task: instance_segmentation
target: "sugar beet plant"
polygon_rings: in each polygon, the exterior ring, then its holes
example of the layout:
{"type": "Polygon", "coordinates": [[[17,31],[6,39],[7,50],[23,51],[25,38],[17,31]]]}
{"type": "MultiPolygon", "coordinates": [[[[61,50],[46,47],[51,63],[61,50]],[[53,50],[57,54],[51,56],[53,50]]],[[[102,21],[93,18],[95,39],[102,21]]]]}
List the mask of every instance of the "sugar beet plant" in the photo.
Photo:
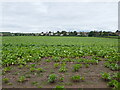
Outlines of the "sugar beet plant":
{"type": "Polygon", "coordinates": [[[112,75],[109,74],[111,73],[107,73],[103,72],[105,73],[101,73],[102,77],[105,81],[108,81],[107,85],[110,87],[114,87],[115,90],[119,90],[120,86],[120,81],[119,83],[120,77],[119,72],[115,73],[112,75]]]}
{"type": "Polygon", "coordinates": [[[58,63],[54,63],[54,68],[58,68],[60,64],[58,63]]]}
{"type": "Polygon", "coordinates": [[[63,82],[64,80],[64,76],[60,76],[59,79],[60,82],[63,82]]]}
{"type": "Polygon", "coordinates": [[[60,57],[52,57],[53,61],[55,62],[59,62],[60,61],[60,57]]]}
{"type": "Polygon", "coordinates": [[[64,87],[65,86],[58,86],[58,85],[55,87],[56,89],[57,90],[59,89],[60,90],[65,90],[64,87]]]}
{"type": "Polygon", "coordinates": [[[114,79],[120,82],[120,72],[116,72],[118,73],[114,73],[112,77],[112,79],[114,79]]]}
{"type": "Polygon", "coordinates": [[[78,71],[79,71],[79,70],[82,66],[82,64],[74,64],[73,67],[73,71],[76,71],[74,72],[78,71]]]}
{"type": "Polygon", "coordinates": [[[67,70],[66,66],[61,66],[59,70],[59,72],[67,72],[67,70]]]}
{"type": "Polygon", "coordinates": [[[111,80],[110,83],[109,81],[107,85],[111,87],[113,87],[117,89],[119,88],[120,90],[120,83],[116,80],[111,80]]]}
{"type": "Polygon", "coordinates": [[[109,73],[103,72],[100,74],[102,75],[102,79],[104,79],[106,81],[110,81],[111,79],[111,77],[109,73]]]}
{"type": "Polygon", "coordinates": [[[11,72],[9,71],[13,68],[9,67],[5,67],[3,70],[3,72],[11,72]]]}
{"type": "Polygon", "coordinates": [[[44,72],[46,71],[42,68],[36,68],[36,71],[39,72],[44,72]]]}
{"type": "Polygon", "coordinates": [[[85,78],[80,76],[81,75],[75,75],[71,77],[71,80],[74,82],[79,82],[80,80],[83,81],[85,80],[85,78]]]}
{"type": "Polygon", "coordinates": [[[50,83],[54,83],[57,78],[57,75],[55,74],[50,74],[48,77],[48,82],[50,83]]]}
{"type": "Polygon", "coordinates": [[[118,65],[118,62],[120,61],[120,55],[118,55],[117,53],[116,54],[114,53],[113,55],[109,56],[106,57],[107,59],[106,63],[104,65],[105,65],[105,67],[106,67],[114,71],[119,71],[120,70],[120,66],[118,65]],[[113,56],[114,55],[114,56],[113,56]]]}
{"type": "Polygon", "coordinates": [[[76,82],[80,81],[81,77],[78,75],[74,76],[71,77],[72,81],[76,82]]]}
{"type": "Polygon", "coordinates": [[[9,79],[8,78],[4,78],[2,79],[3,83],[8,83],[9,81],[9,79]]]}
{"type": "Polygon", "coordinates": [[[26,81],[26,77],[24,76],[20,76],[18,80],[18,82],[22,83],[26,81]]]}

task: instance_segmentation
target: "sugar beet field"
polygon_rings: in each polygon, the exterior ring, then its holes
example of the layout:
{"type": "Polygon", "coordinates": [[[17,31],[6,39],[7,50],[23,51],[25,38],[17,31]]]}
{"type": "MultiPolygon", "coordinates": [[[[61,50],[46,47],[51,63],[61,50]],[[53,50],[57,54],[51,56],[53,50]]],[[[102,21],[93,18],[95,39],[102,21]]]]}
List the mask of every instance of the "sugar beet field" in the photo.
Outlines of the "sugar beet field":
{"type": "Polygon", "coordinates": [[[3,66],[2,75],[2,87],[5,88],[108,88],[115,89],[120,87],[120,72],[117,72],[120,70],[120,66],[118,64],[120,56],[120,53],[118,53],[118,39],[107,38],[89,37],[63,37],[41,36],[14,36],[12,37],[2,37],[2,68],[3,66]]]}

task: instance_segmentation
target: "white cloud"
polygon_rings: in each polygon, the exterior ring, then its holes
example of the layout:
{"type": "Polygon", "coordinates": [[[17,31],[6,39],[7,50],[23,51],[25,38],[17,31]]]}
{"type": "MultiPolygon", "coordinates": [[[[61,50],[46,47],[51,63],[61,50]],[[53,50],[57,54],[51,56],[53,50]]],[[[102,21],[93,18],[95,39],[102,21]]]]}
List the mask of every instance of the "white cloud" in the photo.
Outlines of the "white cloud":
{"type": "Polygon", "coordinates": [[[49,31],[49,30],[53,31],[62,30],[66,30],[68,31],[72,29],[75,30],[92,30],[96,29],[97,30],[101,30],[116,31],[118,24],[117,25],[118,20],[117,3],[109,2],[105,3],[101,2],[102,3],[88,2],[85,3],[81,2],[78,3],[72,2],[73,3],[69,2],[35,2],[4,2],[3,4],[2,2],[3,10],[2,15],[3,20],[2,24],[3,26],[1,31],[5,31],[18,32],[36,32],[49,31]]]}

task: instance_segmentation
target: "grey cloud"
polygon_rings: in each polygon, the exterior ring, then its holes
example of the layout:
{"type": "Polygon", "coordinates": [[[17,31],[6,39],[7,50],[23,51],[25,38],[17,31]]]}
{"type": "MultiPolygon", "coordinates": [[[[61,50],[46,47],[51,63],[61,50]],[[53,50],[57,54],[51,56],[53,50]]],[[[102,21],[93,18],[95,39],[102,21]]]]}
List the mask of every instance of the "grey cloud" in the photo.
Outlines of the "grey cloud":
{"type": "Polygon", "coordinates": [[[36,32],[49,31],[50,29],[54,31],[59,30],[70,30],[70,26],[72,29],[79,30],[91,30],[95,29],[100,30],[98,29],[107,30],[115,31],[117,28],[118,17],[117,16],[118,12],[117,7],[117,2],[115,3],[111,3],[109,2],[105,3],[101,3],[95,2],[97,3],[89,2],[84,3],[80,2],[78,3],[70,2],[47,2],[41,3],[43,2],[38,3],[34,2],[24,2],[20,3],[16,2],[7,2],[2,4],[3,8],[3,23],[2,23],[4,27],[1,28],[4,30],[11,28],[10,29],[12,32],[12,27],[14,32],[16,27],[18,31],[23,32],[32,32],[30,31],[36,32]]]}

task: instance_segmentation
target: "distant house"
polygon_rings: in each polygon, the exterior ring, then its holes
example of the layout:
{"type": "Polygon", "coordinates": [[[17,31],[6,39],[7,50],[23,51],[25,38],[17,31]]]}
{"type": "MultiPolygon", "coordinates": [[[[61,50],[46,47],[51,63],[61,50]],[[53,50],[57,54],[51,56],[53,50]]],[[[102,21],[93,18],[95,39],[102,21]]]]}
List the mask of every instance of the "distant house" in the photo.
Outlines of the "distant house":
{"type": "Polygon", "coordinates": [[[51,36],[55,34],[53,32],[49,32],[48,35],[51,36]]]}
{"type": "Polygon", "coordinates": [[[49,36],[49,32],[47,32],[43,34],[46,36],[49,36]]]}
{"type": "Polygon", "coordinates": [[[88,37],[88,32],[83,32],[83,35],[88,37]]]}
{"type": "Polygon", "coordinates": [[[15,36],[13,33],[10,35],[15,36]]]}
{"type": "Polygon", "coordinates": [[[0,32],[0,36],[11,36],[11,33],[9,32],[0,32]]]}
{"type": "Polygon", "coordinates": [[[45,34],[43,33],[39,34],[43,36],[45,34]]]}
{"type": "Polygon", "coordinates": [[[80,36],[81,35],[80,32],[77,32],[77,36],[80,36]]]}
{"type": "Polygon", "coordinates": [[[120,36],[120,32],[116,32],[116,35],[120,36]]]}
{"type": "Polygon", "coordinates": [[[55,35],[56,36],[58,36],[57,32],[55,35]]]}
{"type": "Polygon", "coordinates": [[[63,34],[60,34],[60,36],[63,36],[63,34]]]}
{"type": "Polygon", "coordinates": [[[1,34],[0,32],[0,36],[3,36],[2,32],[1,34]]]}
{"type": "Polygon", "coordinates": [[[69,32],[67,32],[66,35],[69,35],[69,32]]]}

